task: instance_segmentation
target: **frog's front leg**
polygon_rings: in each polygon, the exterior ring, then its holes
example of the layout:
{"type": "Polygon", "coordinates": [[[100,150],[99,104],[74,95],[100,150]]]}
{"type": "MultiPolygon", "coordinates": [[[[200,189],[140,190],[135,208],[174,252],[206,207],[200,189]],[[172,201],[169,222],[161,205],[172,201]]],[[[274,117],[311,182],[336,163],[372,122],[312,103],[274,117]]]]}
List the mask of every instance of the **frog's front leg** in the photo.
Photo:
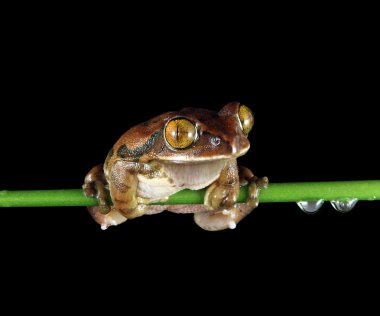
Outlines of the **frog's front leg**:
{"type": "Polygon", "coordinates": [[[90,170],[86,176],[83,186],[83,190],[85,195],[89,197],[96,197],[98,202],[98,206],[92,206],[87,208],[89,212],[96,222],[100,224],[102,229],[105,229],[110,226],[119,224],[127,220],[117,211],[110,206],[108,202],[107,190],[108,186],[106,178],[103,169],[103,165],[97,165],[90,170]]]}
{"type": "Polygon", "coordinates": [[[214,231],[229,228],[233,228],[235,221],[235,206],[239,192],[240,187],[239,182],[239,173],[236,159],[229,159],[221,172],[219,178],[208,187],[204,199],[204,204],[208,210],[203,212],[195,213],[194,215],[194,219],[197,225],[206,230],[214,231]]]}
{"type": "Polygon", "coordinates": [[[239,166],[239,175],[240,185],[244,185],[248,184],[248,195],[246,203],[252,208],[252,210],[258,206],[259,202],[259,193],[261,189],[264,189],[268,187],[269,181],[267,177],[260,177],[254,176],[254,175],[251,170],[246,167],[242,166],[239,166]]]}
{"type": "Polygon", "coordinates": [[[125,161],[123,160],[117,160],[113,165],[108,176],[108,180],[111,198],[113,202],[113,206],[112,209],[117,211],[123,215],[126,219],[132,219],[144,215],[146,212],[146,205],[138,203],[137,194],[138,179],[137,174],[143,172],[142,165],[136,162],[125,161]]]}
{"type": "Polygon", "coordinates": [[[85,196],[90,197],[96,197],[99,205],[98,208],[99,212],[105,215],[110,212],[111,208],[108,202],[106,190],[107,186],[107,181],[105,177],[103,169],[103,165],[97,165],[90,170],[87,174],[85,178],[83,186],[82,186],[85,196]]]}
{"type": "Polygon", "coordinates": [[[266,177],[260,178],[255,177],[249,169],[244,167],[237,167],[236,159],[231,159],[226,162],[226,166],[222,171],[219,178],[212,184],[208,188],[205,195],[204,205],[211,210],[194,214],[195,222],[202,228],[206,230],[215,231],[229,228],[234,229],[237,223],[250,213],[258,204],[258,194],[260,189],[268,186],[268,180],[266,177]],[[245,184],[248,182],[249,187],[248,191],[247,203],[236,203],[241,184],[245,184]]]}
{"type": "Polygon", "coordinates": [[[140,166],[138,163],[119,160],[114,162],[106,176],[103,171],[103,167],[99,165],[93,168],[86,176],[83,189],[86,196],[96,196],[98,201],[99,206],[88,207],[89,212],[95,220],[104,229],[110,226],[117,225],[129,219],[144,215],[146,211],[144,205],[137,205],[137,172],[140,166]],[[107,189],[109,189],[113,205],[109,205],[107,197],[107,189]]]}

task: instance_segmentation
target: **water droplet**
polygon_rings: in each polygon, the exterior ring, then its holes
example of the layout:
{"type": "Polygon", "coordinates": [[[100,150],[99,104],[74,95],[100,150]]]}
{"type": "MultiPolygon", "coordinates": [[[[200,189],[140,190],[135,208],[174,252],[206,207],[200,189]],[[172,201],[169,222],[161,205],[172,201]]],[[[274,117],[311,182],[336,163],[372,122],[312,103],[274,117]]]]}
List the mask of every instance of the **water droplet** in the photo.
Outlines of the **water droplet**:
{"type": "Polygon", "coordinates": [[[297,202],[297,204],[300,208],[300,209],[306,213],[312,214],[317,212],[321,207],[325,201],[322,199],[314,201],[303,201],[297,202]]]}
{"type": "Polygon", "coordinates": [[[232,220],[231,220],[228,225],[230,229],[235,229],[236,227],[236,222],[232,220]]]}
{"type": "Polygon", "coordinates": [[[335,208],[334,209],[340,212],[348,212],[352,210],[358,201],[358,199],[356,198],[352,198],[350,199],[345,199],[333,201],[331,201],[331,205],[335,208]]]}

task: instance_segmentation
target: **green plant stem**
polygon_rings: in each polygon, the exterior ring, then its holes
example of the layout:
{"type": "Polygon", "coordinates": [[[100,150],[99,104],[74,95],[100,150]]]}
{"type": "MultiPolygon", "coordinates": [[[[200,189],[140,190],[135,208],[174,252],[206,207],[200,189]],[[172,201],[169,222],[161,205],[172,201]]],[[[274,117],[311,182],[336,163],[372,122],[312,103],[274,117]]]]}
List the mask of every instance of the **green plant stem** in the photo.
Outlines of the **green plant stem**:
{"type": "MultiPolygon", "coordinates": [[[[344,198],[356,198],[359,200],[380,200],[380,180],[369,180],[365,181],[316,182],[290,183],[276,183],[270,184],[269,188],[260,191],[260,202],[290,202],[307,201],[323,199],[327,201],[343,199],[344,198]]],[[[81,189],[66,189],[62,190],[41,190],[19,191],[0,191],[0,207],[36,207],[69,206],[90,206],[97,205],[96,199],[85,197],[81,189]]],[[[190,190],[184,190],[171,196],[167,202],[154,204],[202,204],[205,190],[192,191],[190,190]]],[[[242,187],[239,196],[238,202],[242,202],[246,200],[247,192],[247,187],[242,187]]]]}

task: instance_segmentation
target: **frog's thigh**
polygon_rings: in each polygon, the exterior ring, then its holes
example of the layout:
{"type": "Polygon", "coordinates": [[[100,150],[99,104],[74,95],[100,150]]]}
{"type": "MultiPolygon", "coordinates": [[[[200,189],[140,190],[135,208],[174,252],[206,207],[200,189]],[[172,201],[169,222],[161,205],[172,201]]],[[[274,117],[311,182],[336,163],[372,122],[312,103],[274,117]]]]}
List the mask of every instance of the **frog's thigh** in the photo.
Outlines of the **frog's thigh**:
{"type": "Polygon", "coordinates": [[[92,206],[94,207],[89,207],[87,208],[89,212],[96,222],[101,225],[101,228],[104,229],[108,228],[110,226],[115,226],[120,224],[126,221],[127,219],[120,213],[114,209],[110,209],[112,210],[107,214],[102,214],[101,211],[101,207],[97,206],[92,206]]]}
{"type": "Polygon", "coordinates": [[[227,210],[209,211],[200,212],[194,214],[194,219],[195,223],[203,229],[210,231],[217,231],[227,229],[234,229],[238,223],[254,209],[245,203],[238,203],[234,207],[227,210]]]}

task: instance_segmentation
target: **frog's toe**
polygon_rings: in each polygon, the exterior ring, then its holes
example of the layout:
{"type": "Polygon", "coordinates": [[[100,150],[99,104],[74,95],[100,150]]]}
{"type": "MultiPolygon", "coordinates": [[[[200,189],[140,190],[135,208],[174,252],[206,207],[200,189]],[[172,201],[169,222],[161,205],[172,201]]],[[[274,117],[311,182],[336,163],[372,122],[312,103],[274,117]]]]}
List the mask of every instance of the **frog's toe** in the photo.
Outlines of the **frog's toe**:
{"type": "Polygon", "coordinates": [[[88,197],[95,197],[96,195],[96,191],[92,183],[86,183],[82,185],[82,188],[85,196],[88,197]]]}
{"type": "Polygon", "coordinates": [[[269,183],[268,177],[264,177],[258,178],[259,177],[254,177],[249,180],[248,189],[248,197],[246,202],[250,207],[255,208],[258,206],[259,202],[259,193],[261,189],[264,189],[268,187],[269,183]]]}
{"type": "Polygon", "coordinates": [[[256,183],[259,189],[266,189],[268,187],[269,183],[269,181],[268,177],[264,176],[265,177],[258,178],[256,179],[256,183]]]}

